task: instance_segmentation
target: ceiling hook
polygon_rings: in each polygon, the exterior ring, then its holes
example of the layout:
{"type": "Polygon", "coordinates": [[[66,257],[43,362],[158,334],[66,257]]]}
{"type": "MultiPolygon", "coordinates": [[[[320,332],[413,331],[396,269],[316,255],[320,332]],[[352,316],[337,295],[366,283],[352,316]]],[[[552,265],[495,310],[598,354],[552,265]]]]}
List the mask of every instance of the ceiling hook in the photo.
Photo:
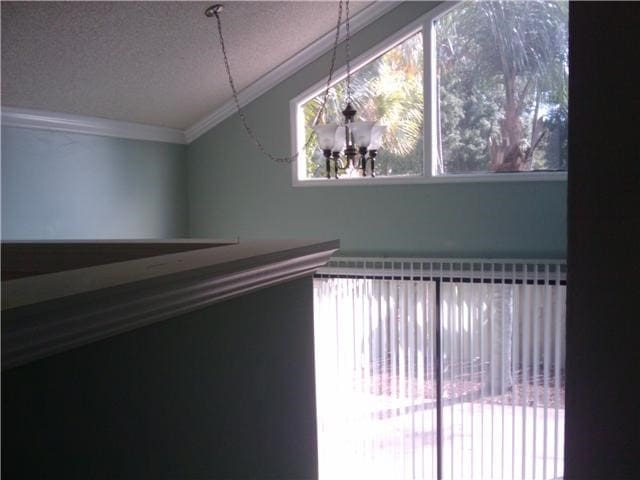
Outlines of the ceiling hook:
{"type": "Polygon", "coordinates": [[[214,4],[206,9],[204,14],[208,17],[218,16],[218,14],[222,12],[224,8],[222,4],[214,4]]]}

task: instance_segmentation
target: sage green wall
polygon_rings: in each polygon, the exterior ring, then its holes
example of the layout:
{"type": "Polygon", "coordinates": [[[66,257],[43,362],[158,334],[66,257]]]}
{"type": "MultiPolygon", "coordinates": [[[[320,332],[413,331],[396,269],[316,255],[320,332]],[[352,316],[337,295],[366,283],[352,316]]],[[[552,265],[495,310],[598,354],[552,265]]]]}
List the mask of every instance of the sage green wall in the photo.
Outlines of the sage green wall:
{"type": "MultiPolygon", "coordinates": [[[[566,250],[566,182],[481,183],[422,185],[342,187],[292,187],[290,166],[274,163],[260,155],[243,130],[236,114],[215,127],[188,147],[188,167],[191,235],[220,237],[339,238],[342,245],[341,254],[509,257],[564,257],[566,250]]],[[[326,76],[330,55],[325,55],[296,73],[246,107],[248,120],[269,151],[285,154],[290,150],[289,100],[326,76]]],[[[358,55],[433,7],[433,2],[406,2],[357,34],[352,41],[353,54],[358,55]]]]}
{"type": "Polygon", "coordinates": [[[2,239],[116,238],[159,238],[187,236],[186,147],[183,145],[22,128],[2,127],[1,169],[2,183],[2,239]]]}

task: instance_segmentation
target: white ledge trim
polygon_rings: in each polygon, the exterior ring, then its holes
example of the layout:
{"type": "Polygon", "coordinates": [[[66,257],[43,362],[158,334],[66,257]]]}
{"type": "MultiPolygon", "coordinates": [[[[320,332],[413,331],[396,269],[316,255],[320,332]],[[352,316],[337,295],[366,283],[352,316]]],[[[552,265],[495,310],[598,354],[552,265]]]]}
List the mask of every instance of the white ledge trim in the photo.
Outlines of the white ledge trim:
{"type": "MultiPolygon", "coordinates": [[[[306,65],[315,60],[332,48],[335,37],[335,29],[329,32],[263,76],[257,81],[250,85],[239,93],[238,98],[241,107],[246,105],[271,89],[306,65]]],[[[236,112],[236,108],[233,98],[213,112],[185,130],[186,141],[190,143],[236,112]]],[[[351,36],[400,4],[399,0],[376,2],[362,10],[352,17],[350,21],[351,36]]],[[[346,30],[342,27],[339,41],[343,41],[346,37],[346,30]]]]}
{"type": "MultiPolygon", "coordinates": [[[[215,303],[312,274],[326,263],[339,246],[338,240],[303,246],[280,252],[265,253],[254,258],[240,259],[228,264],[212,265],[102,289],[9,309],[2,311],[2,371],[42,358],[209,306],[215,303]]],[[[180,265],[191,256],[207,255],[207,249],[113,264],[126,270],[126,265],[139,265],[159,263],[166,259],[167,265],[180,265]]],[[[238,245],[216,247],[231,252],[242,247],[238,245]]],[[[29,279],[19,279],[9,283],[28,284],[29,279]]],[[[70,273],[62,272],[50,275],[59,278],[70,273]]]]}
{"type": "Polygon", "coordinates": [[[2,125],[7,126],[68,132],[140,140],[180,144],[186,144],[185,134],[182,130],[136,123],[111,120],[102,118],[10,107],[2,107],[2,125]]]}

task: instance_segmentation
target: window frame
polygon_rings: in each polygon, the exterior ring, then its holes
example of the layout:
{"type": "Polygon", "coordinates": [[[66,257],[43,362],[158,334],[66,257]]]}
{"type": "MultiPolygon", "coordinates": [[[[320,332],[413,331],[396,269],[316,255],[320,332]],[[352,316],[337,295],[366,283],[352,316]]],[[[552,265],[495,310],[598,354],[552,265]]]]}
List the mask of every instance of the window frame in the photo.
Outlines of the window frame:
{"type": "MultiPolygon", "coordinates": [[[[298,158],[291,163],[292,187],[312,187],[426,184],[453,183],[519,182],[542,181],[567,181],[568,171],[489,172],[483,173],[436,175],[436,166],[432,159],[436,159],[435,142],[436,109],[433,101],[438,99],[435,78],[432,74],[436,69],[436,49],[434,21],[455,8],[461,1],[441,3],[372,47],[351,61],[351,69],[353,73],[420,31],[423,33],[423,118],[423,173],[419,175],[407,175],[370,177],[326,178],[300,178],[306,169],[306,158],[303,150],[305,129],[302,105],[324,91],[328,75],[290,100],[290,132],[292,156],[299,152],[298,158]]],[[[335,71],[332,86],[346,78],[346,64],[335,71]]]]}

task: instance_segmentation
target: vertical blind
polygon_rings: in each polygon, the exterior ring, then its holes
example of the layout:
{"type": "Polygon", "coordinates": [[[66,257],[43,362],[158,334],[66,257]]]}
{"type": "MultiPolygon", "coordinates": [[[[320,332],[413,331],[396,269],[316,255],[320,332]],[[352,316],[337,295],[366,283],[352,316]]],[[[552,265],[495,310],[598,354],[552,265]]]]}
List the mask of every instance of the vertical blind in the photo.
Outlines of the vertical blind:
{"type": "Polygon", "coordinates": [[[320,478],[513,479],[555,479],[563,476],[565,319],[566,269],[564,261],[413,259],[373,259],[337,258],[317,274],[314,280],[316,379],[320,478]]]}

